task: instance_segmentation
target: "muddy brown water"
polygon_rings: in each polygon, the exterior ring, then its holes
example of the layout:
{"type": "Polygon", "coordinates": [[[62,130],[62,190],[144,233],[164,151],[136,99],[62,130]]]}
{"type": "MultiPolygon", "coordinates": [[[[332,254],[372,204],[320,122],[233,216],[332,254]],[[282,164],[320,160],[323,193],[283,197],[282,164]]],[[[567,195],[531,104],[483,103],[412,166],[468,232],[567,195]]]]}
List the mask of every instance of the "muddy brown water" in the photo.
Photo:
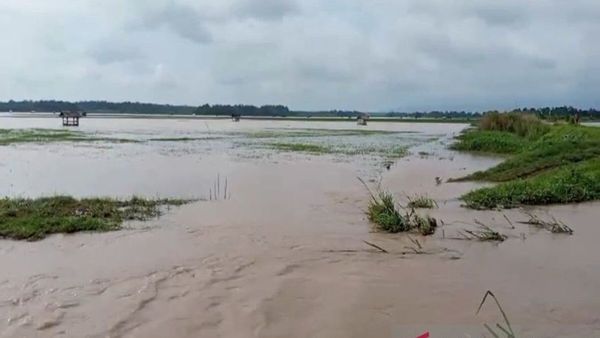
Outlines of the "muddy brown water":
{"type": "MultiPolygon", "coordinates": [[[[129,196],[133,194],[168,196],[199,196],[214,185],[216,174],[229,179],[231,199],[199,202],[167,211],[163,217],[152,222],[131,224],[119,232],[53,236],[37,243],[0,240],[0,334],[6,337],[412,337],[429,330],[433,337],[481,337],[485,332],[482,324],[502,321],[499,312],[490,302],[478,316],[474,314],[485,291],[492,290],[499,298],[519,337],[600,337],[600,250],[599,203],[536,208],[535,213],[554,216],[574,228],[573,236],[557,235],[516,223],[527,218],[521,211],[487,212],[464,210],[457,197],[478,185],[471,183],[435,183],[435,177],[446,179],[494,165],[501,159],[455,153],[444,149],[452,136],[466,126],[419,124],[371,124],[367,128],[417,132],[426,135],[439,135],[435,141],[416,142],[409,156],[397,161],[388,172],[358,158],[350,159],[275,153],[241,156],[246,150],[215,142],[213,151],[195,143],[145,144],[86,144],[20,145],[0,147],[0,186],[6,196],[34,196],[67,193],[77,195],[129,196]],[[366,174],[402,198],[421,192],[435,198],[440,208],[429,212],[446,223],[431,237],[410,236],[423,246],[424,255],[411,253],[413,245],[408,236],[375,233],[363,214],[369,197],[355,177],[366,174]],[[501,244],[456,240],[459,231],[473,227],[476,218],[510,237],[501,244]],[[386,255],[363,243],[367,240],[390,251],[386,255]],[[56,183],[69,170],[70,184],[56,183]],[[514,228],[504,219],[504,214],[513,222],[514,228]]],[[[173,120],[87,120],[81,124],[86,131],[120,136],[204,134],[205,122],[192,123],[173,120]]],[[[251,121],[210,121],[210,130],[282,128],[355,128],[354,124],[251,121]]],[[[0,128],[53,127],[54,119],[0,119],[0,128]]]]}

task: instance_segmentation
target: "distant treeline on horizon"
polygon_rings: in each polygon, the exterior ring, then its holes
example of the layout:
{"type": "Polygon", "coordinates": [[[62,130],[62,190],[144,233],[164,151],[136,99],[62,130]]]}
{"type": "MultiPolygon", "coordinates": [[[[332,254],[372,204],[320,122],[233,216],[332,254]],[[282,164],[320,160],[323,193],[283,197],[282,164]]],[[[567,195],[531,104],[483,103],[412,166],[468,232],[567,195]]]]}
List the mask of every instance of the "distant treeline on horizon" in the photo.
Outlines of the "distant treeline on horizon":
{"type": "MultiPolygon", "coordinates": [[[[33,100],[15,101],[11,100],[7,102],[0,102],[0,112],[46,112],[79,111],[95,114],[151,114],[186,115],[228,116],[232,115],[249,116],[303,117],[339,117],[352,118],[364,113],[363,112],[342,110],[316,111],[293,111],[283,105],[265,105],[261,106],[247,105],[212,105],[206,104],[198,107],[183,105],[155,104],[150,103],[128,102],[117,103],[104,101],[84,101],[74,102],[50,100],[31,101],[33,100]]],[[[514,109],[510,112],[535,114],[543,118],[571,116],[578,114],[585,119],[600,119],[600,111],[595,109],[580,109],[567,106],[561,107],[527,108],[514,109]]],[[[467,119],[479,117],[488,112],[452,111],[431,111],[427,112],[402,112],[370,113],[376,116],[395,118],[448,118],[467,119]]]]}

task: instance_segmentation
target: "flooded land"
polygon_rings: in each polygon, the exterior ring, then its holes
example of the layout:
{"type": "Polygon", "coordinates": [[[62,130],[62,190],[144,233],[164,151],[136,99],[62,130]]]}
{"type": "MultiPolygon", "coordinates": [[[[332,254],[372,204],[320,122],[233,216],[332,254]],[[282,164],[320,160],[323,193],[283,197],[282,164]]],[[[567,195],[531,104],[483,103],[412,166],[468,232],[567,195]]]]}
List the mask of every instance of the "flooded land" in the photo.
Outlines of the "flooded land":
{"type": "Polygon", "coordinates": [[[475,314],[486,291],[493,291],[519,337],[600,337],[600,249],[599,202],[494,210],[475,210],[462,207],[461,195],[490,183],[467,181],[447,182],[497,165],[506,158],[452,150],[448,148],[468,125],[456,123],[372,123],[361,127],[352,122],[243,120],[236,124],[229,120],[85,118],[78,129],[63,129],[58,118],[4,118],[0,119],[0,193],[11,199],[32,199],[62,195],[80,199],[93,198],[176,201],[186,203],[163,203],[144,217],[123,218],[123,224],[102,232],[56,234],[27,241],[0,239],[0,337],[416,337],[427,330],[435,337],[492,337],[483,324],[505,323],[499,310],[491,301],[475,314]],[[365,214],[372,196],[359,178],[374,192],[379,186],[404,205],[420,196],[430,200],[434,207],[418,213],[436,218],[438,226],[433,235],[379,232],[365,214]],[[569,235],[522,223],[532,216],[564,223],[574,232],[569,235]],[[482,225],[501,236],[503,241],[478,240],[482,225]]]}

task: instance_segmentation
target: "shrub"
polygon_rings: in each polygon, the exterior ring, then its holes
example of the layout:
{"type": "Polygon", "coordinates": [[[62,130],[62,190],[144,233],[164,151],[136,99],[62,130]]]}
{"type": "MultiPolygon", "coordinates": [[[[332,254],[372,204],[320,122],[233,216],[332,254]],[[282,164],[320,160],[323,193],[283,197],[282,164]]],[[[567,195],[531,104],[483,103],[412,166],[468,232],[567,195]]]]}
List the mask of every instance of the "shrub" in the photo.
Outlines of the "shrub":
{"type": "Polygon", "coordinates": [[[492,112],[484,115],[479,122],[479,129],[487,131],[499,131],[512,133],[524,137],[532,139],[537,139],[549,131],[550,126],[542,121],[535,115],[512,113],[504,113],[492,112]]]}

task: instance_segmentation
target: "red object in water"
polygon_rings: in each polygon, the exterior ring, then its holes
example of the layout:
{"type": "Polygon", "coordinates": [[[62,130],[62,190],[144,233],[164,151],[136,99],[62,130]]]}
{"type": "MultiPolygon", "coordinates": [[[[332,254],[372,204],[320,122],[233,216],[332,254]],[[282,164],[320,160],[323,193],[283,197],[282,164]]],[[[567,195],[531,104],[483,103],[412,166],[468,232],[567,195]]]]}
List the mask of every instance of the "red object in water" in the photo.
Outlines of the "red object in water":
{"type": "Polygon", "coordinates": [[[430,338],[430,333],[428,332],[425,333],[417,337],[418,338],[430,338]]]}

